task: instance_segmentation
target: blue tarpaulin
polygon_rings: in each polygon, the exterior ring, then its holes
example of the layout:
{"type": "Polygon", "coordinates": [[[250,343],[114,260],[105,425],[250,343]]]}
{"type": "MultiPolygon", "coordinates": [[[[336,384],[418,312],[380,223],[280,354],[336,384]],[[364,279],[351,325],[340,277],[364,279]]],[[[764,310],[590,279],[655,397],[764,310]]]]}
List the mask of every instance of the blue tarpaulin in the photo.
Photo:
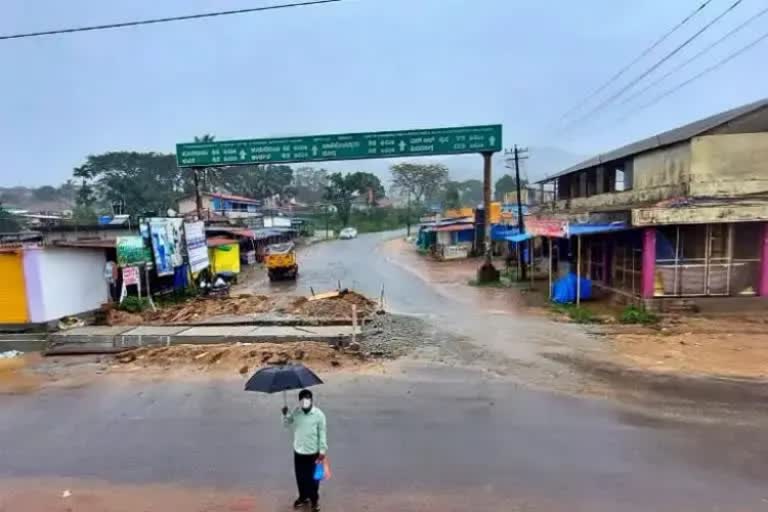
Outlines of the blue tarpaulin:
{"type": "MultiPolygon", "coordinates": [[[[570,273],[559,279],[553,283],[552,298],[553,302],[562,304],[573,303],[576,301],[576,288],[577,278],[575,274],[570,273]]],[[[591,298],[592,294],[592,280],[583,277],[579,279],[580,285],[580,299],[586,300],[591,298]]]]}

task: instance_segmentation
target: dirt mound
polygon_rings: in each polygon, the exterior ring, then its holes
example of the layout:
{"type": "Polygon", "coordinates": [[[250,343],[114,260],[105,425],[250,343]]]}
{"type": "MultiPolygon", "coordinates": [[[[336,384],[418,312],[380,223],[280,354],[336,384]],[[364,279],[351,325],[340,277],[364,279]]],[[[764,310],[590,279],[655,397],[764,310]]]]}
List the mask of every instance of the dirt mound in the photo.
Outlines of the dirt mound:
{"type": "Polygon", "coordinates": [[[217,344],[211,345],[174,345],[166,347],[145,347],[122,353],[114,359],[124,367],[151,367],[187,369],[206,371],[238,372],[244,375],[252,372],[263,366],[292,363],[302,363],[313,369],[326,370],[358,366],[364,361],[361,355],[353,353],[341,353],[325,343],[311,342],[242,344],[238,343],[228,345],[217,344]]]}
{"type": "Polygon", "coordinates": [[[372,315],[376,309],[376,303],[355,291],[343,290],[336,295],[317,299],[287,295],[243,295],[221,298],[196,298],[182,303],[160,307],[156,312],[149,310],[138,313],[130,313],[116,309],[109,309],[106,313],[106,324],[111,325],[138,325],[147,324],[164,325],[196,323],[213,317],[225,315],[247,315],[265,313],[292,315],[310,318],[352,319],[352,305],[356,305],[359,319],[372,315]]]}
{"type": "Polygon", "coordinates": [[[337,296],[315,300],[303,297],[296,299],[293,303],[292,313],[300,316],[320,318],[352,319],[352,305],[356,305],[357,309],[358,317],[366,317],[372,315],[376,309],[376,303],[364,296],[356,292],[347,290],[342,290],[337,296]]]}
{"type": "Polygon", "coordinates": [[[269,297],[261,295],[239,295],[234,297],[218,298],[198,298],[182,303],[159,308],[156,312],[147,310],[139,314],[133,314],[114,309],[107,311],[107,324],[112,325],[161,324],[183,324],[190,323],[221,315],[243,315],[261,313],[271,311],[275,302],[269,297]]]}
{"type": "Polygon", "coordinates": [[[108,309],[106,315],[106,320],[107,325],[140,325],[146,322],[141,314],[135,313],[131,313],[116,309],[108,309]]]}

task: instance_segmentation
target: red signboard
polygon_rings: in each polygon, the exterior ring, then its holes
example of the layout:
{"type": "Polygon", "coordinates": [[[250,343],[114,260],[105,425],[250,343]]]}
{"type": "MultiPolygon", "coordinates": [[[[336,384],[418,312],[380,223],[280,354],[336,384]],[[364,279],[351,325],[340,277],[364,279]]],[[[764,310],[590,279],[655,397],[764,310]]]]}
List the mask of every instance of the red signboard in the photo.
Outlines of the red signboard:
{"type": "Polygon", "coordinates": [[[568,222],[564,220],[554,219],[525,219],[525,231],[534,236],[555,237],[566,238],[568,235],[568,222]]]}

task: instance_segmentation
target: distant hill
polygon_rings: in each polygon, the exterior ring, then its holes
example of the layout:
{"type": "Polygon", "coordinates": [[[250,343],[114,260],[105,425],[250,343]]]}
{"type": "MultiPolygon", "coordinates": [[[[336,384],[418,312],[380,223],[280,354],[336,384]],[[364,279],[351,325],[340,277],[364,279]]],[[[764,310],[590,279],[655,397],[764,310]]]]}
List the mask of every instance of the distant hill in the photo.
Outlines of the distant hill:
{"type": "MultiPolygon", "coordinates": [[[[389,182],[391,175],[389,169],[392,164],[404,161],[426,161],[442,163],[448,167],[452,180],[461,181],[469,179],[482,179],[482,158],[478,155],[457,155],[455,156],[429,157],[417,157],[409,159],[388,159],[317,163],[315,167],[322,167],[332,172],[344,172],[365,171],[374,173],[385,183],[389,182]]],[[[528,159],[521,162],[521,172],[528,181],[534,182],[564,169],[585,159],[585,156],[571,153],[562,149],[549,147],[530,147],[528,153],[528,159]]],[[[502,153],[495,153],[493,160],[493,169],[494,181],[503,175],[514,171],[505,167],[507,157],[502,153]]]]}
{"type": "Polygon", "coordinates": [[[53,211],[59,211],[72,209],[75,203],[75,187],[69,183],[60,187],[46,186],[35,188],[17,186],[15,187],[0,187],[0,202],[6,208],[17,208],[34,212],[53,211]]]}

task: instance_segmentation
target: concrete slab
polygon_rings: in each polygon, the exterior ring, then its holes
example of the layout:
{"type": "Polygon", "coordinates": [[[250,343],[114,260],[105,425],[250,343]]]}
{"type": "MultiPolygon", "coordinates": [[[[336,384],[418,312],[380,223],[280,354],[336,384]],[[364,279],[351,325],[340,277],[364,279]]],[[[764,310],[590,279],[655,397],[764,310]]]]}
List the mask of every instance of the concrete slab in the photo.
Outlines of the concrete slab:
{"type": "Polygon", "coordinates": [[[122,325],[120,326],[87,326],[61,331],[55,333],[56,336],[117,336],[138,327],[139,326],[128,326],[122,325]]]}
{"type": "Polygon", "coordinates": [[[120,334],[124,336],[163,336],[174,335],[188,328],[184,326],[153,326],[141,326],[134,328],[129,331],[120,334]]]}
{"type": "Polygon", "coordinates": [[[291,326],[261,326],[252,330],[251,335],[261,337],[306,337],[311,334],[304,330],[301,330],[291,326]]]}
{"type": "MultiPolygon", "coordinates": [[[[353,331],[352,326],[301,326],[299,329],[306,333],[308,332],[318,336],[338,337],[339,336],[351,336],[353,331]]],[[[361,331],[359,326],[355,330],[355,334],[359,335],[361,331]]]]}
{"type": "Polygon", "coordinates": [[[195,327],[187,328],[175,334],[176,337],[214,337],[218,338],[227,337],[246,336],[252,333],[256,329],[252,326],[197,326],[195,327]]]}

